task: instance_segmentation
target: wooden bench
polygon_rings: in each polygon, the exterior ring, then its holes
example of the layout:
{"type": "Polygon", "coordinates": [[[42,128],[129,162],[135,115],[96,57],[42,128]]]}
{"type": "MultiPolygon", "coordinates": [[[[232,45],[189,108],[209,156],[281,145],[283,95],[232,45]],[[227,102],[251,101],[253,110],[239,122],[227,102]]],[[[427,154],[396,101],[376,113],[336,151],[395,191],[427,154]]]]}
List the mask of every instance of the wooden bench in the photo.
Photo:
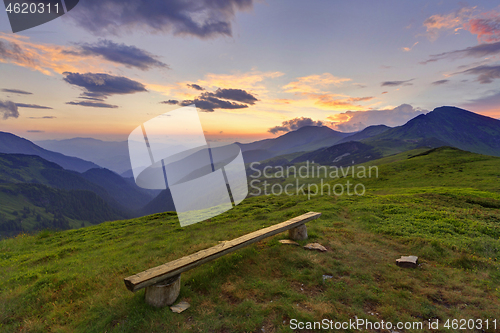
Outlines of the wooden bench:
{"type": "Polygon", "coordinates": [[[132,293],[146,287],[145,299],[148,304],[159,307],[173,304],[179,295],[180,289],[180,274],[193,268],[268,237],[269,237],[288,230],[290,238],[296,240],[302,240],[307,238],[307,231],[305,223],[320,217],[321,213],[313,212],[310,212],[283,222],[248,234],[229,241],[223,242],[215,246],[150,269],[128,277],[124,279],[125,285],[132,293]]]}

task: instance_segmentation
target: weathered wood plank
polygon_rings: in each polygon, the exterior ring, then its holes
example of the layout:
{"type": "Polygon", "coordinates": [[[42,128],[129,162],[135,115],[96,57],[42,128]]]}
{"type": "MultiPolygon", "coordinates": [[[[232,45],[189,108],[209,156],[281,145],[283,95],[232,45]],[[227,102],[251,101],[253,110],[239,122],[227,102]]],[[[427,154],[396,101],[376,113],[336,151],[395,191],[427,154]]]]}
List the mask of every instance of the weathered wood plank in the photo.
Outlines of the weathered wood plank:
{"type": "Polygon", "coordinates": [[[319,218],[322,213],[314,212],[309,212],[302,215],[272,226],[253,232],[230,241],[224,242],[212,247],[164,264],[147,270],[126,278],[124,280],[126,286],[129,290],[134,292],[141,289],[159,282],[163,280],[191,269],[209,261],[213,260],[226,254],[237,250],[255,242],[301,225],[309,221],[319,218]]]}

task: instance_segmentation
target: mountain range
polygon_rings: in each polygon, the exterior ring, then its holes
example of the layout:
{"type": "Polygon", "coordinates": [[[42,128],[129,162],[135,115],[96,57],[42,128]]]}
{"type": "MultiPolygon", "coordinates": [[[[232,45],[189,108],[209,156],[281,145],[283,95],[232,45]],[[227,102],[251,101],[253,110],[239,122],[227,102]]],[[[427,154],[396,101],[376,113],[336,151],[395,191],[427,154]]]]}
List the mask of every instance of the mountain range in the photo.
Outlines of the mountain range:
{"type": "MultiPolygon", "coordinates": [[[[106,142],[98,140],[81,138],[58,141],[52,140],[39,142],[46,147],[51,147],[59,151],[54,152],[41,147],[25,139],[9,133],[0,132],[0,232],[16,232],[46,228],[68,229],[106,220],[146,215],[175,209],[169,190],[151,191],[139,188],[132,178],[125,178],[117,174],[117,170],[126,170],[129,166],[127,142],[106,142]],[[79,157],[85,157],[114,167],[112,171],[79,157]],[[75,155],[66,157],[62,152],[75,155]]],[[[463,150],[487,155],[500,156],[500,121],[455,107],[445,106],[414,118],[403,125],[393,128],[383,125],[370,126],[356,133],[342,133],[323,126],[306,126],[277,137],[245,144],[237,143],[243,151],[245,163],[261,161],[261,167],[300,163],[310,161],[325,165],[343,166],[361,163],[416,148],[450,146],[463,150]]]]}
{"type": "Polygon", "coordinates": [[[128,146],[128,141],[104,141],[91,138],[71,138],[73,139],[57,140],[50,140],[36,141],[35,144],[48,150],[55,151],[68,156],[71,156],[90,161],[100,166],[121,174],[131,169],[128,146]]]}
{"type": "Polygon", "coordinates": [[[421,147],[435,148],[445,146],[451,146],[466,151],[495,156],[500,156],[500,120],[484,116],[457,107],[445,106],[434,109],[429,113],[420,115],[412,119],[405,124],[397,127],[391,128],[383,125],[366,127],[364,130],[341,139],[335,145],[297,154],[290,154],[262,161],[261,165],[280,165],[298,163],[306,161],[313,161],[321,164],[342,166],[361,163],[382,157],[421,147]]]}
{"type": "Polygon", "coordinates": [[[72,170],[80,172],[84,172],[90,169],[100,167],[96,164],[76,157],[67,156],[57,152],[47,150],[37,145],[26,139],[22,138],[10,133],[0,132],[0,153],[34,155],[39,156],[48,161],[53,162],[68,170],[72,170]]]}

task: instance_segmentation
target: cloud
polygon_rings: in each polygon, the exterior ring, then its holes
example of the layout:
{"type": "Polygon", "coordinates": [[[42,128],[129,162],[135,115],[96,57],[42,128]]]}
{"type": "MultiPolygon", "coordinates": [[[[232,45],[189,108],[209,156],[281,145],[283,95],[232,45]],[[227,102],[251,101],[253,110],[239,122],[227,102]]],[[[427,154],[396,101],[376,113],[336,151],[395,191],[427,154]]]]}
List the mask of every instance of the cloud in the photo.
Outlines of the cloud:
{"type": "Polygon", "coordinates": [[[89,71],[90,70],[94,71],[103,70],[106,63],[97,57],[93,56],[84,56],[62,51],[70,51],[74,49],[48,44],[38,44],[30,42],[28,37],[15,34],[6,34],[0,32],[0,62],[6,63],[10,63],[33,70],[38,71],[46,75],[52,75],[55,73],[71,72],[83,70],[89,71]]]}
{"type": "MultiPolygon", "coordinates": [[[[324,73],[320,75],[312,75],[298,78],[283,87],[284,91],[289,93],[293,93],[303,100],[311,101],[313,105],[322,107],[328,109],[352,109],[361,110],[365,108],[355,103],[371,100],[375,97],[352,97],[340,94],[335,94],[328,91],[333,87],[339,87],[345,82],[352,81],[348,78],[342,78],[336,77],[329,73],[324,73]]],[[[293,102],[293,100],[288,101],[293,102]]]]}
{"type": "Polygon", "coordinates": [[[341,95],[333,94],[311,94],[310,97],[316,98],[315,105],[325,106],[334,109],[345,108],[355,107],[357,110],[359,106],[354,103],[372,100],[374,97],[369,96],[367,97],[349,97],[341,95]]]}
{"type": "Polygon", "coordinates": [[[158,57],[146,51],[133,46],[129,46],[124,44],[118,44],[109,40],[99,40],[99,42],[92,44],[85,43],[78,45],[76,50],[63,50],[63,54],[68,54],[84,56],[96,56],[101,57],[111,62],[122,64],[129,68],[132,67],[138,68],[142,70],[148,70],[154,67],[164,68],[168,68],[168,65],[158,60],[158,57]]]}
{"type": "Polygon", "coordinates": [[[268,132],[273,133],[271,134],[276,134],[280,132],[286,132],[293,131],[305,126],[323,126],[323,122],[321,121],[315,121],[310,118],[302,117],[298,117],[285,121],[283,121],[281,126],[276,126],[269,129],[268,132]]]}
{"type": "Polygon", "coordinates": [[[473,57],[477,58],[491,56],[495,55],[500,54],[500,41],[495,43],[487,44],[481,44],[463,49],[459,50],[451,51],[433,55],[431,55],[429,59],[420,64],[426,64],[430,62],[434,62],[446,58],[454,58],[473,57]]]}
{"type": "Polygon", "coordinates": [[[186,84],[188,87],[201,91],[205,90],[204,88],[197,84],[186,84]]]}
{"type": "Polygon", "coordinates": [[[451,80],[449,80],[443,79],[445,80],[440,80],[432,82],[433,85],[440,85],[448,83],[451,80]]]}
{"type": "MultiPolygon", "coordinates": [[[[67,83],[81,87],[86,90],[83,95],[86,97],[99,98],[105,98],[112,95],[119,94],[131,94],[133,93],[147,91],[143,84],[125,77],[112,75],[101,73],[88,73],[82,74],[78,73],[64,72],[65,77],[64,79],[67,83]]],[[[82,101],[79,105],[84,105],[82,101]]]]}
{"type": "Polygon", "coordinates": [[[18,94],[30,95],[33,93],[25,91],[16,89],[2,89],[2,92],[4,92],[18,94]]]}
{"type": "Polygon", "coordinates": [[[30,119],[55,119],[58,117],[52,116],[44,116],[40,117],[27,117],[30,119]]]}
{"type": "Polygon", "coordinates": [[[426,29],[428,38],[432,40],[436,40],[441,30],[454,30],[455,32],[461,29],[463,29],[463,25],[470,19],[474,12],[475,8],[464,7],[451,13],[444,15],[437,14],[430,17],[426,19],[423,23],[426,29]]]}
{"type": "Polygon", "coordinates": [[[25,132],[32,133],[43,133],[46,131],[40,130],[28,130],[25,132]]]}
{"type": "Polygon", "coordinates": [[[207,92],[202,94],[202,96],[214,97],[231,100],[253,105],[259,100],[256,97],[246,91],[242,89],[223,89],[219,88],[213,93],[207,92]]]}
{"type": "Polygon", "coordinates": [[[415,80],[413,79],[409,79],[411,80],[399,81],[386,81],[381,83],[381,86],[398,86],[405,85],[403,86],[412,85],[412,84],[408,82],[415,80]]]}
{"type": "Polygon", "coordinates": [[[30,38],[25,36],[14,34],[8,34],[0,32],[0,63],[8,63],[38,71],[46,75],[61,74],[65,72],[103,72],[109,70],[110,65],[123,65],[143,69],[147,69],[153,67],[161,67],[162,63],[154,56],[140,49],[122,44],[108,43],[83,44],[78,46],[63,46],[30,42],[30,38]],[[87,52],[81,48],[87,46],[87,52]]]}
{"type": "Polygon", "coordinates": [[[76,105],[88,107],[103,108],[118,108],[118,106],[117,105],[113,105],[106,103],[99,102],[83,101],[76,101],[78,102],[71,101],[73,102],[68,102],[65,104],[72,105],[76,105]]]}
{"type": "Polygon", "coordinates": [[[177,100],[168,100],[160,102],[162,104],[166,104],[175,105],[179,104],[179,101],[177,100]]]}
{"type": "Polygon", "coordinates": [[[410,52],[419,42],[415,42],[411,47],[403,47],[402,50],[406,52],[410,52]]]}
{"type": "Polygon", "coordinates": [[[19,107],[29,108],[40,109],[53,109],[52,107],[42,106],[34,104],[28,104],[20,103],[16,103],[16,106],[19,107]]]}
{"type": "Polygon", "coordinates": [[[359,131],[369,126],[384,124],[391,127],[403,125],[409,120],[421,114],[429,112],[428,111],[414,108],[411,105],[403,104],[395,108],[383,110],[355,111],[349,111],[332,115],[326,118],[332,122],[328,125],[333,129],[345,132],[350,132],[359,131]]]}
{"type": "Polygon", "coordinates": [[[437,39],[440,31],[452,30],[456,33],[462,29],[466,30],[475,35],[477,35],[478,42],[488,43],[500,41],[500,12],[497,10],[492,10],[488,12],[478,13],[476,7],[465,7],[445,15],[434,15],[425,20],[423,24],[426,28],[428,37],[432,40],[437,39]]]}
{"type": "Polygon", "coordinates": [[[473,34],[477,35],[478,41],[487,43],[500,41],[500,14],[497,10],[493,10],[482,14],[478,17],[470,19],[465,25],[466,29],[473,34]]]}
{"type": "Polygon", "coordinates": [[[14,62],[21,62],[28,63],[34,65],[34,60],[30,57],[29,53],[27,53],[17,44],[13,42],[0,41],[0,57],[6,60],[10,60],[14,62]]]}
{"type": "Polygon", "coordinates": [[[303,94],[322,92],[324,88],[331,86],[338,86],[345,82],[352,80],[348,78],[340,78],[336,77],[329,73],[324,73],[320,75],[313,75],[302,77],[297,78],[296,81],[291,82],[283,87],[286,92],[303,94]]]}
{"type": "Polygon", "coordinates": [[[172,105],[177,104],[183,106],[194,104],[199,108],[207,112],[212,112],[216,109],[239,109],[246,108],[250,105],[254,105],[258,99],[248,92],[242,89],[224,88],[219,88],[214,92],[205,91],[195,98],[184,100],[180,102],[176,100],[169,100],[161,102],[163,104],[170,104],[172,105]],[[231,101],[241,102],[237,103],[231,101]]]}
{"type": "Polygon", "coordinates": [[[500,78],[500,65],[495,66],[481,65],[483,66],[478,66],[464,71],[459,73],[477,75],[477,81],[478,81],[482,84],[488,84],[493,82],[493,80],[498,79],[500,78]]]}
{"type": "Polygon", "coordinates": [[[148,32],[165,32],[183,36],[188,35],[203,38],[232,35],[232,21],[238,11],[252,9],[253,0],[228,0],[224,1],[202,0],[109,0],[105,1],[99,0],[87,0],[80,2],[69,17],[85,30],[97,35],[111,34],[116,35],[123,35],[135,31],[142,30],[148,32]]]}
{"type": "Polygon", "coordinates": [[[240,104],[228,101],[225,101],[214,97],[204,96],[199,96],[201,97],[190,100],[185,100],[179,103],[179,105],[184,106],[188,106],[194,104],[199,108],[207,112],[212,112],[216,109],[237,109],[246,108],[249,106],[245,104],[240,104]]]}
{"type": "Polygon", "coordinates": [[[19,116],[18,108],[14,102],[10,101],[0,101],[0,115],[1,113],[4,120],[5,120],[9,118],[18,118],[19,116]]]}

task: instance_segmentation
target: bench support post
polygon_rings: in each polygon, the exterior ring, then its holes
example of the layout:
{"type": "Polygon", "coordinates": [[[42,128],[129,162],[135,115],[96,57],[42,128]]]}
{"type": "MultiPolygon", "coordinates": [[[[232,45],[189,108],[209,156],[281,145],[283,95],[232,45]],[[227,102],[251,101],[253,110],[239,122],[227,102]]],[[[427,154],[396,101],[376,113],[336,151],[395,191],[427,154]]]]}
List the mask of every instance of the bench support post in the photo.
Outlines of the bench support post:
{"type": "Polygon", "coordinates": [[[289,230],[289,238],[293,240],[303,240],[307,239],[307,229],[306,224],[303,224],[299,226],[289,230]]]}
{"type": "Polygon", "coordinates": [[[173,304],[179,295],[181,282],[180,274],[179,274],[168,279],[147,287],[145,291],[145,299],[146,303],[156,307],[164,307],[173,304]]]}

